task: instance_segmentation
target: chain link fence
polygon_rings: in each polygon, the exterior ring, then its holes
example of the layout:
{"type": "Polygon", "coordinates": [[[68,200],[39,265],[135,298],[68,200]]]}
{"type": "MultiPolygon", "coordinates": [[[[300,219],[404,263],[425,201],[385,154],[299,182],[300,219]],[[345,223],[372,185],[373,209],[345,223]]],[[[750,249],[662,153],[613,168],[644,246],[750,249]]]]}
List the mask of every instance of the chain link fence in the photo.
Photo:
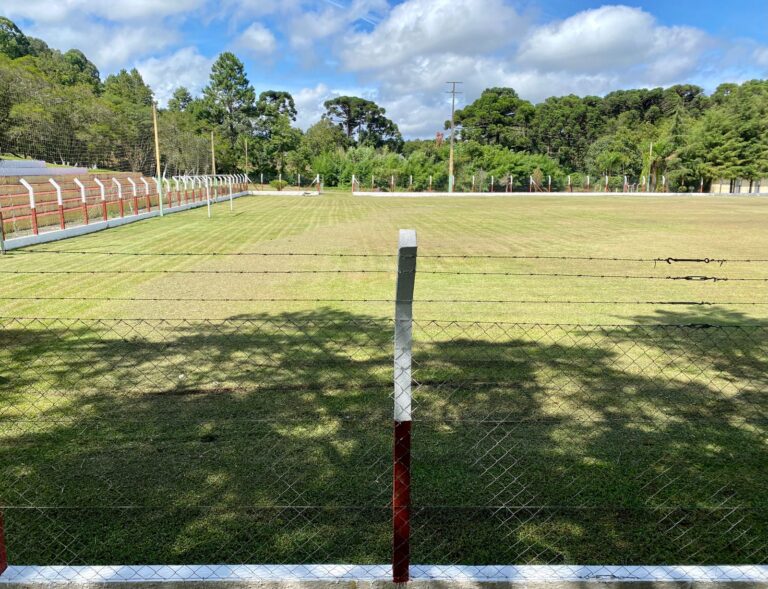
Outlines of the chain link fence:
{"type": "MultiPolygon", "coordinates": [[[[316,576],[340,563],[376,570],[392,559],[392,323],[351,313],[323,311],[216,321],[3,319],[0,380],[0,499],[9,562],[14,565],[174,565],[187,564],[311,565],[316,576]]],[[[433,564],[450,579],[453,565],[496,567],[501,575],[503,565],[608,563],[614,565],[735,565],[768,563],[768,475],[766,471],[768,326],[649,325],[589,326],[416,321],[413,325],[413,400],[410,543],[412,571],[433,564]]]]}

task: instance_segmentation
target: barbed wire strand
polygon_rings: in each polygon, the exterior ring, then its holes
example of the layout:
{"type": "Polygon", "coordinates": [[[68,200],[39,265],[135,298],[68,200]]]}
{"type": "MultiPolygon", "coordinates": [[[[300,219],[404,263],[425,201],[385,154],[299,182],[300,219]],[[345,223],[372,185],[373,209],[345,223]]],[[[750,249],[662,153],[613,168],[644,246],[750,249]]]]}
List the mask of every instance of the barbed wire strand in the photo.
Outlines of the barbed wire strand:
{"type": "MultiPolygon", "coordinates": [[[[364,299],[324,298],[248,298],[226,297],[201,298],[185,297],[81,297],[59,296],[0,296],[0,300],[9,301],[45,301],[106,302],[243,302],[262,302],[357,303],[395,303],[395,299],[364,299]]],[[[497,304],[588,305],[648,305],[671,306],[716,306],[721,305],[766,306],[768,302],[740,301],[676,301],[606,300],[602,301],[588,300],[543,300],[521,299],[517,300],[497,299],[415,299],[403,302],[422,304],[497,304]]]]}

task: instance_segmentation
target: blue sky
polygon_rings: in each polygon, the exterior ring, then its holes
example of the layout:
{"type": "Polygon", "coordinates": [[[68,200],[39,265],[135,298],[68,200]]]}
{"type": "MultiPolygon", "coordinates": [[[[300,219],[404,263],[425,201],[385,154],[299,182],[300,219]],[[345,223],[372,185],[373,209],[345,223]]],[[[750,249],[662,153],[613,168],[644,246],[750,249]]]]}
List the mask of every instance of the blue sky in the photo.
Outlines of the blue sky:
{"type": "Polygon", "coordinates": [[[58,49],[81,48],[105,74],[137,66],[163,103],[174,89],[183,84],[196,93],[205,85],[212,61],[221,51],[232,50],[243,60],[256,90],[281,89],[294,93],[300,111],[299,124],[304,128],[319,118],[324,100],[345,93],[371,98],[383,105],[407,137],[430,137],[440,129],[449,109],[444,81],[464,80],[462,102],[474,100],[486,86],[512,86],[525,98],[538,102],[552,94],[604,94],[615,89],[692,82],[711,90],[723,82],[768,76],[768,2],[761,0],[637,0],[623,4],[581,0],[0,0],[0,13],[15,20],[26,32],[42,38],[58,49]]]}

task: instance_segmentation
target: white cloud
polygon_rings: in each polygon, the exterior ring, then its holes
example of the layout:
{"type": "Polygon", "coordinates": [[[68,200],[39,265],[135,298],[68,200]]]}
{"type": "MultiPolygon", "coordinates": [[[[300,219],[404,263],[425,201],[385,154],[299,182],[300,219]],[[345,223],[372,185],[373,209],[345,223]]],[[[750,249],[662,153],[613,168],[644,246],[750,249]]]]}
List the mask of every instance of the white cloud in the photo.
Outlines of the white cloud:
{"type": "Polygon", "coordinates": [[[179,40],[178,32],[166,28],[159,24],[154,24],[131,26],[126,25],[110,26],[94,22],[85,24],[65,25],[36,24],[27,30],[30,35],[42,38],[52,47],[62,50],[67,50],[74,47],[83,51],[97,66],[104,73],[112,72],[131,63],[135,59],[163,50],[179,40]]]}
{"type": "Polygon", "coordinates": [[[175,89],[181,86],[186,87],[194,95],[200,92],[207,83],[213,60],[205,57],[199,53],[195,47],[186,47],[164,57],[153,57],[135,64],[147,84],[151,86],[159,103],[165,105],[175,89]]]}
{"type": "Polygon", "coordinates": [[[53,23],[93,16],[115,22],[121,22],[139,20],[160,19],[173,15],[186,14],[202,7],[207,0],[133,0],[122,2],[115,2],[115,0],[3,0],[2,7],[3,13],[10,18],[21,18],[41,22],[53,23]]]}
{"type": "Polygon", "coordinates": [[[362,87],[342,88],[333,89],[322,82],[313,87],[307,87],[292,91],[298,114],[296,123],[299,128],[305,129],[317,122],[325,112],[324,102],[339,96],[357,96],[369,99],[375,99],[377,94],[375,89],[362,87]]]}
{"type": "Polygon", "coordinates": [[[341,57],[346,68],[355,71],[367,70],[373,66],[377,68],[396,67],[418,56],[422,57],[453,51],[475,55],[491,52],[506,46],[524,29],[526,22],[505,0],[407,0],[393,8],[387,17],[372,32],[362,32],[348,36],[344,43],[341,57]]]}
{"type": "Polygon", "coordinates": [[[272,55],[275,51],[277,47],[277,42],[274,33],[261,23],[255,21],[242,33],[236,42],[236,46],[244,49],[257,57],[264,57],[272,55]]]}
{"type": "Polygon", "coordinates": [[[754,52],[754,59],[758,66],[768,69],[768,47],[757,48],[754,52]]]}
{"type": "Polygon", "coordinates": [[[516,59],[520,67],[545,71],[558,71],[593,74],[614,71],[633,69],[633,75],[637,74],[636,68],[650,72],[648,78],[656,80],[679,78],[695,68],[708,42],[707,37],[702,31],[689,27],[670,27],[660,26],[652,15],[640,9],[626,6],[604,6],[597,9],[580,12],[563,21],[551,24],[538,29],[523,42],[516,59]]]}

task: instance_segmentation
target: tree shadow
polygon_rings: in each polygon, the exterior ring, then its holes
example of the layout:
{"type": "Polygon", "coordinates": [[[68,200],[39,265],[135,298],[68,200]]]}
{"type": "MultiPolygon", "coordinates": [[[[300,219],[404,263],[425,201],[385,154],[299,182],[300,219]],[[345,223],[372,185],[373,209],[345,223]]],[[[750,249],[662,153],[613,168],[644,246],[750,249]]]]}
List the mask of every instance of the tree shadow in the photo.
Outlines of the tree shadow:
{"type": "MultiPolygon", "coordinates": [[[[11,564],[380,563],[390,560],[392,322],[330,309],[311,312],[238,316],[223,321],[5,321],[0,388],[0,500],[4,513],[11,564]]],[[[722,314],[723,327],[651,325],[660,317],[637,317],[642,326],[591,327],[428,322],[415,325],[413,485],[414,493],[413,562],[433,564],[609,563],[614,564],[730,564],[764,562],[768,559],[768,476],[765,469],[767,328],[745,327],[746,317],[722,314]]]]}

